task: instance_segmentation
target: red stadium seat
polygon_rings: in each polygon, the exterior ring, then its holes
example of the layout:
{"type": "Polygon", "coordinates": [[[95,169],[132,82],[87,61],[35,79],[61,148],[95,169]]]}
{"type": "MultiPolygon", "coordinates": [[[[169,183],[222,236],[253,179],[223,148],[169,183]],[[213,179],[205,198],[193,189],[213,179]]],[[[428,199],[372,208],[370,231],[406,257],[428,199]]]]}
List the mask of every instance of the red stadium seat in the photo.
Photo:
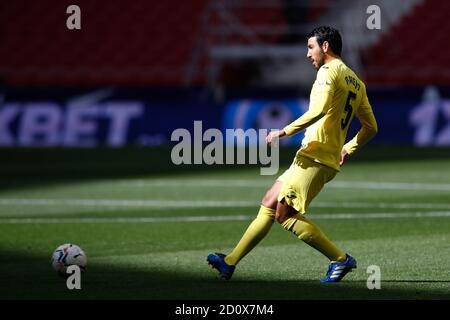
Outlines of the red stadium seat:
{"type": "Polygon", "coordinates": [[[387,85],[391,84],[426,85],[432,83],[438,85],[450,85],[450,60],[449,56],[450,44],[448,37],[450,30],[450,24],[448,20],[448,2],[444,0],[425,0],[416,6],[411,13],[401,19],[398,24],[391,28],[386,35],[383,35],[379,41],[364,52],[364,67],[366,79],[369,83],[387,85]]]}

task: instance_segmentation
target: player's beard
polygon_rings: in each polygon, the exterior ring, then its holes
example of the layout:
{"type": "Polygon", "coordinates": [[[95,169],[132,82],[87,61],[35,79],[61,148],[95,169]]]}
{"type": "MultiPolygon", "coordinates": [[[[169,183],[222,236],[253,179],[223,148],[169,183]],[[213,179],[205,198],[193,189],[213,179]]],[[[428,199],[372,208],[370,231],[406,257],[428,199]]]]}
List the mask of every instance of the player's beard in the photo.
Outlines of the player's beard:
{"type": "Polygon", "coordinates": [[[324,52],[322,48],[320,51],[320,54],[317,60],[316,61],[317,63],[316,70],[319,70],[322,65],[323,67],[324,63],[324,52]]]}

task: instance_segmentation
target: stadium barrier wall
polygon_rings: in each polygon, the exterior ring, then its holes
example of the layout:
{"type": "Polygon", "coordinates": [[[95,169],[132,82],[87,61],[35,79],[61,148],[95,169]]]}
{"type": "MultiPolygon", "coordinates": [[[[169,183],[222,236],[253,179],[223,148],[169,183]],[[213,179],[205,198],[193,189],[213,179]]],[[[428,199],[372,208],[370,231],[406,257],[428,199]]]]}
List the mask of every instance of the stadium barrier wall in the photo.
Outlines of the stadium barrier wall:
{"type": "MultiPolygon", "coordinates": [[[[299,93],[294,91],[278,93],[262,92],[231,92],[227,94],[224,103],[215,103],[211,96],[202,89],[175,89],[171,88],[133,89],[98,88],[94,89],[29,89],[6,89],[0,101],[0,147],[90,147],[155,146],[172,144],[171,135],[176,128],[184,128],[194,134],[194,121],[201,121],[203,131],[209,128],[218,128],[223,132],[227,129],[260,129],[281,128],[301,115],[308,107],[308,92],[299,93]]],[[[377,90],[369,91],[369,97],[379,124],[379,133],[372,143],[379,144],[422,146],[450,146],[450,89],[429,86],[424,88],[377,90]]],[[[290,146],[300,145],[302,133],[282,142],[290,146]]],[[[359,129],[357,121],[353,121],[350,131],[351,136],[359,129]]],[[[250,139],[244,143],[253,143],[250,139]]]]}

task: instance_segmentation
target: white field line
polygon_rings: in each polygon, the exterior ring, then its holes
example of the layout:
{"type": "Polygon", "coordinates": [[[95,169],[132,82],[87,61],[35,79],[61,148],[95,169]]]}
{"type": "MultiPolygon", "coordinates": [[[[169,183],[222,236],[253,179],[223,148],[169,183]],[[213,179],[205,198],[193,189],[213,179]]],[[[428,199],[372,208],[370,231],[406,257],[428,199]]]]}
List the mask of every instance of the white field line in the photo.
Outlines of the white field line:
{"type": "Polygon", "coordinates": [[[250,207],[258,204],[258,201],[232,201],[198,200],[142,200],[99,199],[31,199],[9,198],[0,198],[0,206],[64,206],[76,206],[99,207],[138,207],[161,208],[167,207],[174,208],[185,208],[190,207],[194,208],[209,207],[250,207]]]}
{"type": "MultiPolygon", "coordinates": [[[[0,224],[37,224],[92,223],[153,223],[176,222],[207,222],[230,221],[241,221],[254,219],[255,216],[245,215],[238,215],[236,216],[196,216],[174,217],[108,217],[104,218],[94,217],[68,218],[0,218],[0,224]]],[[[409,218],[415,218],[450,217],[450,212],[437,212],[425,212],[395,213],[389,212],[362,214],[347,213],[329,214],[319,214],[313,216],[313,220],[328,219],[334,220],[353,219],[386,219],[409,218]]]]}
{"type": "MultiPolygon", "coordinates": [[[[166,200],[122,199],[124,200],[116,199],[34,199],[30,198],[26,199],[16,198],[0,198],[0,206],[61,206],[106,207],[117,207],[128,208],[132,207],[141,208],[197,208],[220,207],[252,207],[261,204],[258,200],[239,201],[231,200],[166,200]]],[[[356,208],[395,209],[450,209],[450,203],[386,203],[382,202],[378,203],[364,202],[313,202],[310,207],[327,208],[356,208]]]]}
{"type": "MultiPolygon", "coordinates": [[[[274,180],[250,180],[207,179],[203,180],[197,179],[188,180],[162,179],[155,179],[153,180],[122,180],[116,181],[112,180],[104,183],[108,183],[112,185],[116,184],[120,186],[139,187],[171,187],[207,187],[230,188],[266,187],[272,185],[274,180]]],[[[355,181],[333,181],[326,185],[331,188],[354,189],[397,190],[425,190],[450,191],[450,184],[442,183],[418,183],[396,182],[377,182],[355,181]]]]}
{"type": "Polygon", "coordinates": [[[393,182],[372,182],[350,181],[337,181],[333,182],[330,182],[329,187],[336,188],[361,189],[391,190],[425,190],[446,191],[450,191],[450,184],[413,183],[393,182]]]}

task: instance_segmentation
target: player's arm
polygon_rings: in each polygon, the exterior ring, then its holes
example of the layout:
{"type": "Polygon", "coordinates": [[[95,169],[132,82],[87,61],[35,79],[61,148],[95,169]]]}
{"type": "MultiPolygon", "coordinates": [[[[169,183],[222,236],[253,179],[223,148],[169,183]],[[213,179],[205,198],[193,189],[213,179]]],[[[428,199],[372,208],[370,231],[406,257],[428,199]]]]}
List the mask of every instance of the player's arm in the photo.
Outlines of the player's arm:
{"type": "Polygon", "coordinates": [[[356,114],[356,115],[360,122],[362,127],[355,136],[347,143],[343,147],[341,154],[341,158],[340,165],[343,165],[348,156],[352,154],[358,150],[376,135],[378,128],[376,120],[366,94],[365,94],[361,105],[356,114]]]}
{"type": "Polygon", "coordinates": [[[331,104],[333,93],[333,89],[334,83],[332,73],[327,69],[321,68],[318,73],[316,82],[311,93],[310,105],[308,111],[303,114],[303,115],[281,130],[270,132],[265,141],[270,144],[273,138],[276,138],[286,136],[291,136],[305,129],[323,117],[327,112],[331,104]]]}
{"type": "Polygon", "coordinates": [[[274,138],[279,138],[285,136],[291,136],[302,130],[306,128],[323,117],[327,113],[318,108],[314,108],[309,110],[305,113],[299,118],[281,130],[275,131],[271,131],[267,137],[266,142],[270,144],[274,138]]]}
{"type": "Polygon", "coordinates": [[[299,118],[281,130],[275,131],[271,131],[267,137],[266,136],[266,141],[268,144],[272,143],[273,139],[278,138],[285,136],[291,136],[303,130],[323,117],[326,113],[324,104],[329,103],[329,99],[324,99],[322,103],[318,104],[314,104],[312,108],[311,108],[306,112],[299,118]]]}

